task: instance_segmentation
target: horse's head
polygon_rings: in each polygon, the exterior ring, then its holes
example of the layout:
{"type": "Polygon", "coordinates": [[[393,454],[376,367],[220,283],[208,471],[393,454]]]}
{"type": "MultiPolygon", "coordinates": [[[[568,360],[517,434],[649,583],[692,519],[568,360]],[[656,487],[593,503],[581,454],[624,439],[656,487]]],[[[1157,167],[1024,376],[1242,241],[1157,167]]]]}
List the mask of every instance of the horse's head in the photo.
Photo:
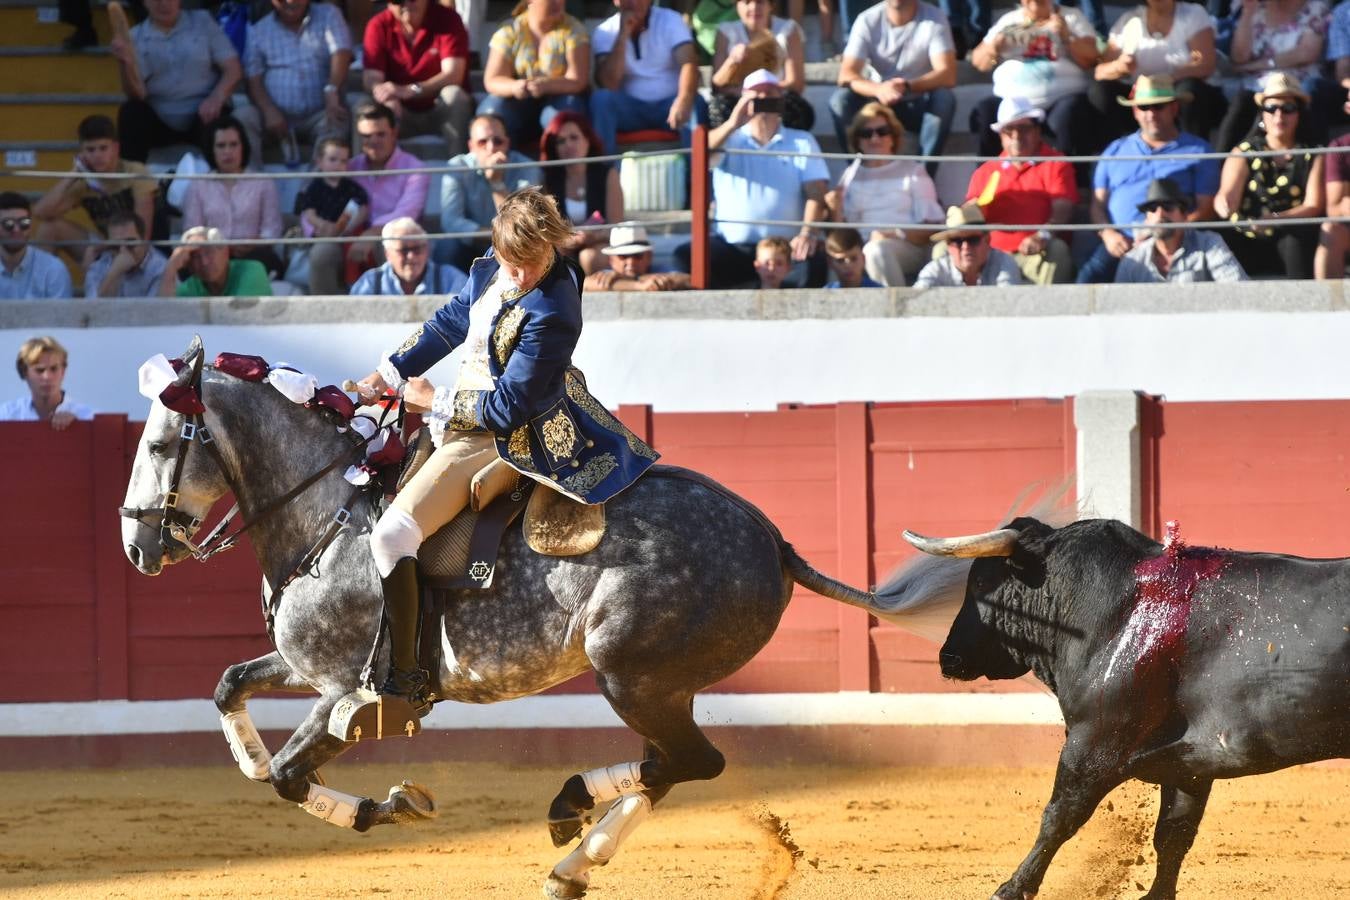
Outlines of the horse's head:
{"type": "Polygon", "coordinates": [[[207,452],[202,442],[211,438],[195,426],[203,421],[199,416],[169,408],[165,402],[181,410],[192,410],[199,397],[204,353],[200,338],[195,336],[178,362],[176,375],[151,406],[135,458],[122,511],[124,549],[131,563],[144,574],[157,575],[165,565],[175,564],[191,554],[186,542],[190,540],[211,507],[229,488],[213,453],[207,452]]]}

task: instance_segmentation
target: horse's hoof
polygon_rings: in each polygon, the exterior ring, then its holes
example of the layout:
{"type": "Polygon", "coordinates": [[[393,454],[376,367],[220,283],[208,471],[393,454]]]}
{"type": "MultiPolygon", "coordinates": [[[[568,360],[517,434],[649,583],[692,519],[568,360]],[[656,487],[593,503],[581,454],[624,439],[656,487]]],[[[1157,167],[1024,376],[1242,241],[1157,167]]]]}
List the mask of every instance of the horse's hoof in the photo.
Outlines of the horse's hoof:
{"type": "Polygon", "coordinates": [[[387,801],[382,805],[388,808],[388,821],[393,824],[408,824],[437,817],[438,813],[433,795],[424,787],[405,780],[398,786],[391,788],[387,801]]]}
{"type": "Polygon", "coordinates": [[[548,821],[550,836],[554,846],[560,848],[570,843],[580,835],[583,827],[583,820],[579,817],[548,821]]]}
{"type": "Polygon", "coordinates": [[[575,879],[564,878],[551,873],[543,888],[544,897],[548,900],[576,900],[585,896],[589,881],[589,875],[584,873],[575,879]]]}

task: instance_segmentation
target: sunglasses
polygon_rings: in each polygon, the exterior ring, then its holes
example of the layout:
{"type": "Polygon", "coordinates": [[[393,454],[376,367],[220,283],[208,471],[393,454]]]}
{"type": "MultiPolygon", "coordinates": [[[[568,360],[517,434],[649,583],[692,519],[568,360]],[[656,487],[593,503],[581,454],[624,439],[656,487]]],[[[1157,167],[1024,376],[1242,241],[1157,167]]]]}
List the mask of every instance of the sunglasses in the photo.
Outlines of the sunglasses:
{"type": "Polygon", "coordinates": [[[863,140],[875,137],[889,137],[893,134],[891,128],[886,125],[873,128],[860,128],[857,132],[857,139],[863,140]]]}
{"type": "Polygon", "coordinates": [[[1143,204],[1143,211],[1146,213],[1152,213],[1160,210],[1171,213],[1184,211],[1184,205],[1177,201],[1159,201],[1143,204]]]}
{"type": "Polygon", "coordinates": [[[21,218],[8,218],[0,219],[0,229],[7,231],[19,231],[28,230],[32,223],[31,217],[23,217],[21,218]]]}
{"type": "Polygon", "coordinates": [[[979,245],[984,239],[984,234],[974,235],[956,236],[948,239],[948,243],[958,247],[963,247],[969,245],[979,245]]]}
{"type": "Polygon", "coordinates": [[[1263,112],[1269,114],[1282,113],[1288,115],[1299,113],[1301,109],[1299,104],[1295,102],[1285,102],[1283,103],[1267,103],[1262,106],[1263,112]]]}

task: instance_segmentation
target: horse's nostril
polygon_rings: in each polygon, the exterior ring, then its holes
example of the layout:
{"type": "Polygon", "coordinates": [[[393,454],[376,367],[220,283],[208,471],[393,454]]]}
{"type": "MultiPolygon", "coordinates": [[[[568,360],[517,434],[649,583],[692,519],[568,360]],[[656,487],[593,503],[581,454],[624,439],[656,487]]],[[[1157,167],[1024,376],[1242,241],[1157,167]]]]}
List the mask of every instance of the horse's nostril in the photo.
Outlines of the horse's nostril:
{"type": "Polygon", "coordinates": [[[945,669],[959,666],[961,662],[961,656],[957,654],[946,651],[939,652],[939,659],[941,667],[945,669]]]}
{"type": "Polygon", "coordinates": [[[126,553],[131,563],[137,568],[142,568],[143,560],[142,550],[134,544],[128,544],[126,547],[126,553]]]}

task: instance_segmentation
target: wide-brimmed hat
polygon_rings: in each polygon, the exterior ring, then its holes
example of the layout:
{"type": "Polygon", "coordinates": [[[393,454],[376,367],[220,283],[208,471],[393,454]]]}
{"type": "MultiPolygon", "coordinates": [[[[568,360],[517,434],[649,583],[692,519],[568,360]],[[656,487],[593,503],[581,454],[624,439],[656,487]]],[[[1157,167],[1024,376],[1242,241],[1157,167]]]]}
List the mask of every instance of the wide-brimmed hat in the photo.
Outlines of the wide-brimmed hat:
{"type": "Polygon", "coordinates": [[[997,120],[990,125],[991,130],[997,133],[1012,123],[1029,119],[1039,122],[1044,120],[1046,113],[1026,98],[1019,96],[1010,96],[1002,100],[998,108],[997,120]]]}
{"type": "Polygon", "coordinates": [[[1160,74],[1151,76],[1142,75],[1137,78],[1128,98],[1117,97],[1117,103],[1126,106],[1148,106],[1165,104],[1176,101],[1188,102],[1193,98],[1189,92],[1177,92],[1172,76],[1160,74]]]}
{"type": "Polygon", "coordinates": [[[987,222],[977,204],[970,203],[960,206],[953,206],[948,208],[946,215],[946,229],[932,235],[930,241],[935,243],[963,235],[986,233],[977,229],[967,227],[973,225],[982,225],[987,222]]]}
{"type": "Polygon", "coordinates": [[[602,253],[612,256],[624,256],[641,254],[652,250],[646,230],[641,224],[633,223],[622,223],[612,228],[610,234],[610,244],[602,249],[602,253]]]}
{"type": "Polygon", "coordinates": [[[1146,212],[1147,207],[1156,203],[1180,203],[1184,209],[1189,210],[1193,207],[1192,198],[1182,191],[1176,181],[1170,178],[1160,178],[1151,181],[1148,187],[1145,200],[1137,205],[1138,211],[1142,213],[1146,212]]]}
{"type": "Polygon", "coordinates": [[[1295,97],[1304,104],[1310,103],[1310,97],[1302,88],[1298,80],[1286,72],[1274,72],[1267,76],[1263,84],[1262,91],[1255,93],[1255,101],[1258,106],[1262,106],[1267,99],[1279,97],[1295,97]]]}

